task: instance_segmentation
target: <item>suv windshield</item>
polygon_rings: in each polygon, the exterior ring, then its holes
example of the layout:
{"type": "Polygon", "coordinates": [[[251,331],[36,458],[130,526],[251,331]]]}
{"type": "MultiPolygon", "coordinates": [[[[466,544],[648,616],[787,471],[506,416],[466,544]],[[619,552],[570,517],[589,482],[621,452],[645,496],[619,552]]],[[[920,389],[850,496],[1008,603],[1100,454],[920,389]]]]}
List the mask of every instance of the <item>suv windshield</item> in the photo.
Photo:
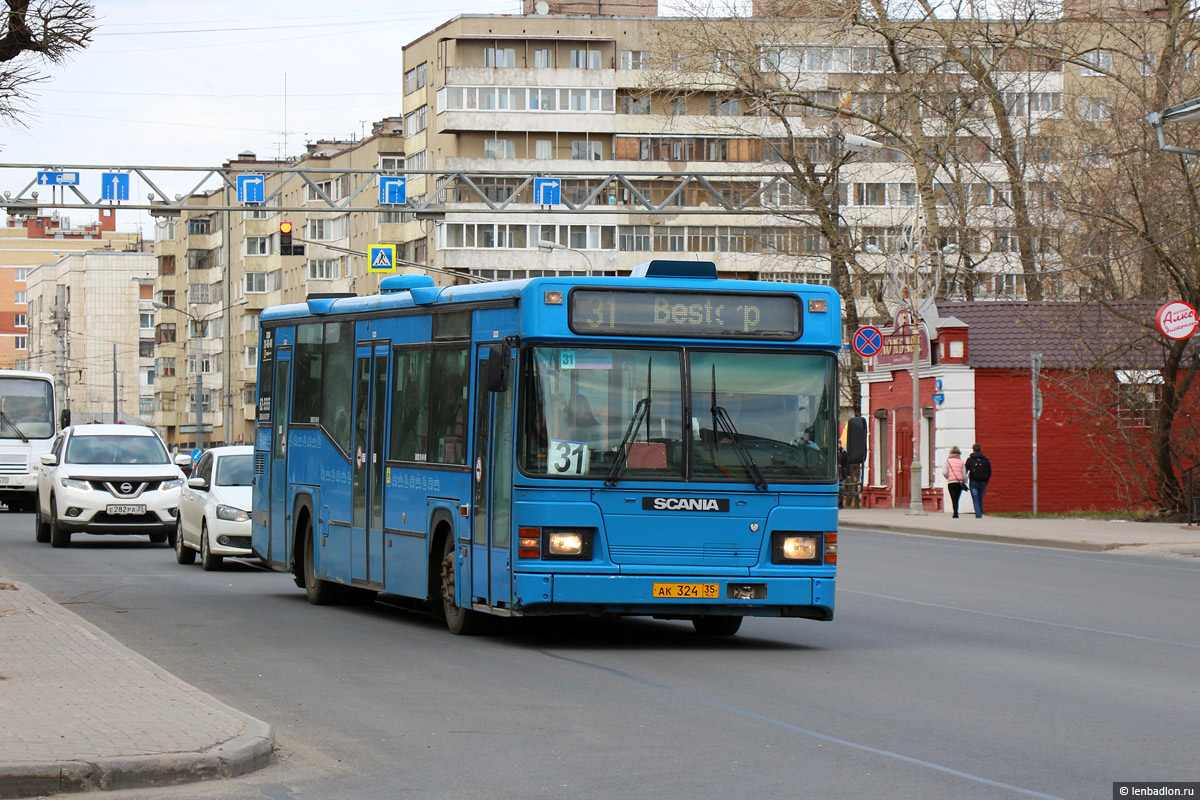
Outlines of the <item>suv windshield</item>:
{"type": "Polygon", "coordinates": [[[70,437],[67,444],[65,462],[80,464],[129,464],[152,465],[169,463],[168,453],[159,439],[154,436],[129,436],[76,434],[70,437]]]}
{"type": "Polygon", "coordinates": [[[768,482],[823,482],[836,480],[836,446],[834,396],[835,361],[830,355],[813,354],[617,348],[537,347],[525,351],[521,369],[519,463],[526,475],[623,481],[633,479],[758,482],[756,472],[768,482]],[[686,397],[683,391],[685,369],[691,391],[686,397]]]}

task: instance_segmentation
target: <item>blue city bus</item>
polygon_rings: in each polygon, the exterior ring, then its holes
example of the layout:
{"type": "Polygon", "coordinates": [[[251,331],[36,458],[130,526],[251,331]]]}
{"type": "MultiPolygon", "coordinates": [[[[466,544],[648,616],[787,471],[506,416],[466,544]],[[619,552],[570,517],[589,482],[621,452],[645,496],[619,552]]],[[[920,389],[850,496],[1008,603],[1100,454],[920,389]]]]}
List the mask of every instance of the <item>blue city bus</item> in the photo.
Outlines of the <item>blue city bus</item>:
{"type": "MultiPolygon", "coordinates": [[[[456,633],[477,632],[491,616],[634,615],[690,620],[700,634],[732,635],[746,615],[832,620],[837,556],[839,296],[829,287],[719,279],[712,262],[652,261],[625,277],[556,277],[439,287],[426,275],[383,278],[378,296],[320,295],[262,312],[252,522],[254,553],[273,568],[290,572],[313,604],[331,604],[384,592],[426,603],[456,633]]],[[[857,418],[849,423],[848,455],[862,461],[866,425],[857,418]]]]}

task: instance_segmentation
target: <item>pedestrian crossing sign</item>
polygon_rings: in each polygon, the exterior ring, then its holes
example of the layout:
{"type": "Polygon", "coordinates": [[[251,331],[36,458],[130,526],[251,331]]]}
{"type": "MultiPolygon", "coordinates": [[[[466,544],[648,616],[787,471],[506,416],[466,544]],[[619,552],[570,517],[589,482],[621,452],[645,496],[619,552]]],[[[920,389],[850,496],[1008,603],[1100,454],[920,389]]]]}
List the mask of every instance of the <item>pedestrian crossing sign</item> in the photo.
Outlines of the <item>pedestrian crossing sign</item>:
{"type": "Polygon", "coordinates": [[[390,272],[396,269],[396,244],[380,244],[378,245],[369,245],[368,250],[369,262],[368,266],[369,272],[390,272]]]}

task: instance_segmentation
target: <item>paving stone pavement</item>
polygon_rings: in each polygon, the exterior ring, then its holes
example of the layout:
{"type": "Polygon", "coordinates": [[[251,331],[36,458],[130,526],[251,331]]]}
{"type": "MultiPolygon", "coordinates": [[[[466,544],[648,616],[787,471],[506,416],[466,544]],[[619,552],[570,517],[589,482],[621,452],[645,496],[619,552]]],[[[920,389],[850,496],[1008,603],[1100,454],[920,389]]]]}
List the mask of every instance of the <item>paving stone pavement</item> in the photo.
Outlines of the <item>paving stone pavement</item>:
{"type": "Polygon", "coordinates": [[[0,798],[15,798],[78,791],[173,784],[240,775],[270,764],[275,739],[269,725],[237,711],[172,675],[27,585],[0,580],[0,798]]]}

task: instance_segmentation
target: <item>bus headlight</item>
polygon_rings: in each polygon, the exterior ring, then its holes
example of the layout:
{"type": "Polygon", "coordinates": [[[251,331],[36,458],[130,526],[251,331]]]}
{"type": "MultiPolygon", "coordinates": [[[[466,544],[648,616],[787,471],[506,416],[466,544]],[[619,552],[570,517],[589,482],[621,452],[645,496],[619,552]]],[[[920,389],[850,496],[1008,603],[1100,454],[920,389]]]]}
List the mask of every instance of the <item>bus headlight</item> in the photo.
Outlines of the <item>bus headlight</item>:
{"type": "Polygon", "coordinates": [[[773,535],[773,563],[821,563],[822,549],[822,536],[818,534],[776,531],[773,535]]]}
{"type": "Polygon", "coordinates": [[[577,556],[583,551],[583,538],[581,534],[572,532],[567,533],[553,533],[549,534],[548,553],[555,556],[577,556]]]}
{"type": "Polygon", "coordinates": [[[543,528],[542,535],[542,544],[543,558],[550,560],[591,560],[592,553],[593,530],[588,528],[543,528]]]}

